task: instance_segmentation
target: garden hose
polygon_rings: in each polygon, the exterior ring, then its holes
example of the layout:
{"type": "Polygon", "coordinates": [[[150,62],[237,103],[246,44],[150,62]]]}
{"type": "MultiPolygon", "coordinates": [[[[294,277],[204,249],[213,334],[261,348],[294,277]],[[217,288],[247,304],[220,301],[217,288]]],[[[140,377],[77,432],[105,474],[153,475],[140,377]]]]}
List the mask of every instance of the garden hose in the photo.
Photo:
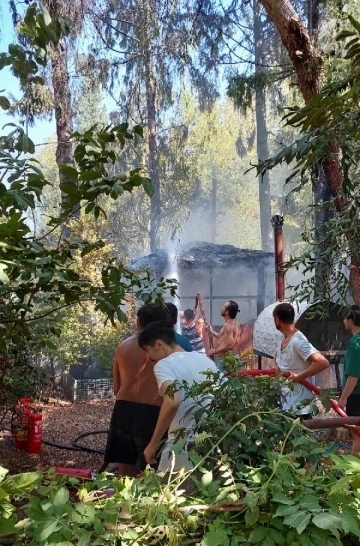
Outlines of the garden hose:
{"type": "Polygon", "coordinates": [[[57,449],[73,451],[79,451],[91,453],[104,454],[106,449],[100,449],[90,448],[77,443],[80,441],[80,440],[89,436],[100,434],[106,434],[110,431],[106,430],[99,430],[97,431],[92,431],[84,433],[75,438],[75,439],[71,445],[62,444],[58,444],[47,440],[43,440],[44,444],[57,449]]]}

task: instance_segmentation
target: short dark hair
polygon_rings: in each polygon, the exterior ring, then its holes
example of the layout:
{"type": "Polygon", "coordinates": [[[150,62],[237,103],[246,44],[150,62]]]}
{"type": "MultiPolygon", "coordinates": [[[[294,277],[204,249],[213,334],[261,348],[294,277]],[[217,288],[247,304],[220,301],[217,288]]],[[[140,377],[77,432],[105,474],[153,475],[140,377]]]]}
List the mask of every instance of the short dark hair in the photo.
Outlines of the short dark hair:
{"type": "Polygon", "coordinates": [[[169,323],[171,320],[168,309],[164,306],[153,304],[155,303],[151,303],[141,307],[137,312],[138,321],[141,328],[144,328],[151,323],[158,321],[165,321],[169,323]]]}
{"type": "Polygon", "coordinates": [[[279,320],[285,324],[293,324],[295,320],[295,311],[292,305],[288,303],[280,303],[274,308],[273,313],[274,318],[278,318],[279,320]]]}
{"type": "Polygon", "coordinates": [[[143,349],[147,346],[153,347],[156,341],[157,340],[161,340],[167,345],[172,346],[176,344],[175,333],[174,329],[170,326],[168,322],[160,321],[150,323],[146,328],[139,333],[138,340],[139,347],[143,349]]]}
{"type": "Polygon", "coordinates": [[[232,300],[228,300],[226,308],[229,313],[229,315],[231,319],[235,319],[238,312],[239,313],[240,311],[239,306],[236,302],[232,300]]]}
{"type": "Polygon", "coordinates": [[[355,326],[358,327],[360,327],[360,307],[357,305],[353,305],[347,313],[345,318],[346,318],[353,321],[355,326]]]}
{"type": "Polygon", "coordinates": [[[178,310],[175,304],[169,302],[165,304],[166,307],[171,320],[174,326],[177,324],[178,318],[178,310]]]}
{"type": "Polygon", "coordinates": [[[186,309],[184,312],[184,317],[189,320],[193,320],[195,318],[195,314],[193,310],[191,309],[186,309]]]}

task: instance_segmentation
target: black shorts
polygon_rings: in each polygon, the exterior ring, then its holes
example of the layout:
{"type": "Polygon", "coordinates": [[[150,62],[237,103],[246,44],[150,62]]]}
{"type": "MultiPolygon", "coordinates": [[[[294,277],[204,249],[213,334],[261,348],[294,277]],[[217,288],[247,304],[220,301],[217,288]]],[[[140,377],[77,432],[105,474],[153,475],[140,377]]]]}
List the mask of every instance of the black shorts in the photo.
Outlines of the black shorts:
{"type": "Polygon", "coordinates": [[[347,415],[351,417],[351,416],[355,417],[356,416],[360,417],[360,394],[356,394],[352,393],[348,398],[346,406],[346,411],[347,415]]]}
{"type": "Polygon", "coordinates": [[[142,453],[151,440],[158,418],[160,407],[152,405],[133,402],[122,400],[115,402],[110,424],[104,460],[107,463],[119,463],[135,465],[138,471],[143,471],[146,467],[146,462],[142,453]]]}

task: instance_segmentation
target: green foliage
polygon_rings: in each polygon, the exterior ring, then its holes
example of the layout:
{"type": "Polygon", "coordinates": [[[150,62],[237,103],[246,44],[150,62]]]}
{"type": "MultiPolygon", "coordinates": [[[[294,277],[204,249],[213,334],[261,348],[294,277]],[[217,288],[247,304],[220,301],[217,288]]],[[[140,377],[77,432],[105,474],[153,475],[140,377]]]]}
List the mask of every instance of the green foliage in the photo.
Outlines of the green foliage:
{"type": "MultiPolygon", "coordinates": [[[[5,478],[6,472],[1,471],[0,500],[1,533],[3,540],[16,546],[64,546],[120,544],[126,546],[198,544],[202,546],[257,544],[264,546],[347,546],[357,544],[360,537],[358,494],[360,463],[355,457],[334,457],[331,464],[319,465],[322,449],[297,420],[272,407],[283,380],[274,380],[272,384],[268,378],[231,378],[219,388],[217,376],[209,376],[188,394],[216,392],[209,410],[198,416],[199,434],[192,449],[193,469],[162,477],[148,470],[140,479],[116,479],[109,475],[101,475],[89,482],[81,483],[76,479],[56,476],[51,472],[42,476],[36,473],[5,478]],[[313,464],[310,469],[304,470],[304,457],[313,464]]],[[[173,449],[180,449],[185,443],[181,440],[173,449]]]]}
{"type": "Polygon", "coordinates": [[[264,70],[264,69],[249,76],[239,75],[233,76],[229,78],[228,85],[227,94],[234,102],[235,107],[245,111],[252,106],[254,92],[257,90],[265,89],[275,83],[278,78],[278,74],[273,70],[264,70]]]}
{"type": "MultiPolygon", "coordinates": [[[[50,377],[47,371],[44,367],[39,367],[35,361],[31,358],[34,350],[33,344],[27,338],[22,336],[20,332],[17,332],[16,345],[12,343],[8,345],[6,358],[2,357],[0,361],[0,424],[9,411],[13,410],[20,397],[26,396],[36,400],[43,398],[50,383],[50,377]]],[[[45,338],[38,343],[45,346],[45,338]]]]}
{"type": "Polygon", "coordinates": [[[350,287],[354,295],[358,293],[358,287],[353,284],[349,286],[348,275],[345,273],[350,261],[355,268],[359,266],[359,238],[360,228],[358,212],[359,206],[358,164],[360,159],[360,144],[358,128],[360,77],[360,39],[359,24],[350,16],[351,29],[343,30],[336,39],[343,41],[343,57],[348,65],[347,76],[327,84],[319,95],[314,96],[306,106],[289,108],[284,118],[286,125],[298,129],[301,135],[290,145],[284,148],[272,158],[261,163],[256,170],[263,175],[267,170],[285,164],[294,167],[287,179],[287,183],[297,178],[300,182],[298,189],[308,183],[311,170],[330,158],[338,166],[342,177],[335,197],[328,203],[320,206],[331,209],[332,214],[325,230],[312,229],[303,234],[303,239],[308,245],[309,250],[300,256],[291,258],[286,267],[300,270],[308,276],[293,288],[297,299],[310,301],[318,284],[315,274],[316,269],[324,272],[330,282],[323,282],[324,289],[323,298],[334,299],[346,303],[350,287]]]}
{"type": "MultiPolygon", "coordinates": [[[[145,302],[162,300],[163,293],[169,289],[173,294],[175,289],[173,284],[163,279],[156,286],[149,273],[135,274],[110,252],[100,260],[97,253],[107,245],[99,236],[90,241],[75,237],[70,241],[63,237],[63,229],[70,221],[74,210],[80,210],[80,216],[95,222],[103,212],[102,199],[108,196],[115,200],[125,192],[141,187],[151,196],[151,182],[136,169],[121,174],[112,169],[117,157],[117,153],[137,136],[142,138],[142,127],[136,126],[131,129],[127,123],[101,128],[94,126],[82,133],[77,132],[72,135],[75,161],[73,165],[60,165],[60,171],[67,179],[60,185],[64,197],[58,214],[54,213],[45,219],[42,234],[31,229],[33,215],[46,187],[49,183],[34,157],[35,145],[22,128],[10,123],[11,132],[0,136],[0,298],[1,327],[0,332],[0,352],[8,357],[8,364],[0,372],[1,390],[14,389],[1,403],[9,404],[22,389],[17,371],[13,376],[10,370],[16,368],[17,356],[12,363],[14,351],[18,354],[20,346],[26,362],[18,370],[29,367],[29,376],[23,381],[31,380],[31,358],[35,352],[44,348],[53,348],[55,343],[49,338],[59,333],[59,328],[49,323],[49,317],[60,310],[79,304],[91,303],[94,311],[100,313],[114,325],[116,321],[124,322],[127,318],[121,306],[129,294],[145,302]],[[89,264],[87,268],[78,268],[79,259],[89,264]]],[[[28,9],[19,30],[21,37],[26,37],[27,50],[20,45],[9,45],[9,53],[0,56],[0,69],[9,66],[22,85],[43,83],[38,75],[47,64],[49,47],[57,44],[61,37],[68,32],[67,22],[61,18],[53,22],[46,11],[39,13],[33,4],[28,9]]],[[[4,109],[8,108],[7,97],[2,97],[0,104],[4,109]]]]}

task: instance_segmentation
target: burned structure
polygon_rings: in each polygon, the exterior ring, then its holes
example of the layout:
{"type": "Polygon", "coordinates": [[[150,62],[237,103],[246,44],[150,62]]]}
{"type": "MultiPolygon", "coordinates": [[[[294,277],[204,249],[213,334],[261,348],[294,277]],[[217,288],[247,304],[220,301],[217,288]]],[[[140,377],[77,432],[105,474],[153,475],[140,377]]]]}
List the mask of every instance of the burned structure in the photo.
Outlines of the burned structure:
{"type": "Polygon", "coordinates": [[[134,268],[148,268],[152,270],[157,278],[161,276],[178,279],[179,285],[178,293],[180,309],[193,308],[195,301],[195,295],[198,290],[202,294],[209,322],[214,325],[218,325],[222,323],[220,312],[222,304],[229,299],[234,300],[239,304],[241,310],[240,319],[241,324],[252,324],[261,311],[275,299],[275,285],[274,254],[256,250],[240,249],[231,245],[221,245],[204,242],[193,242],[185,245],[181,245],[173,251],[161,250],[138,259],[133,264],[134,268]]]}

